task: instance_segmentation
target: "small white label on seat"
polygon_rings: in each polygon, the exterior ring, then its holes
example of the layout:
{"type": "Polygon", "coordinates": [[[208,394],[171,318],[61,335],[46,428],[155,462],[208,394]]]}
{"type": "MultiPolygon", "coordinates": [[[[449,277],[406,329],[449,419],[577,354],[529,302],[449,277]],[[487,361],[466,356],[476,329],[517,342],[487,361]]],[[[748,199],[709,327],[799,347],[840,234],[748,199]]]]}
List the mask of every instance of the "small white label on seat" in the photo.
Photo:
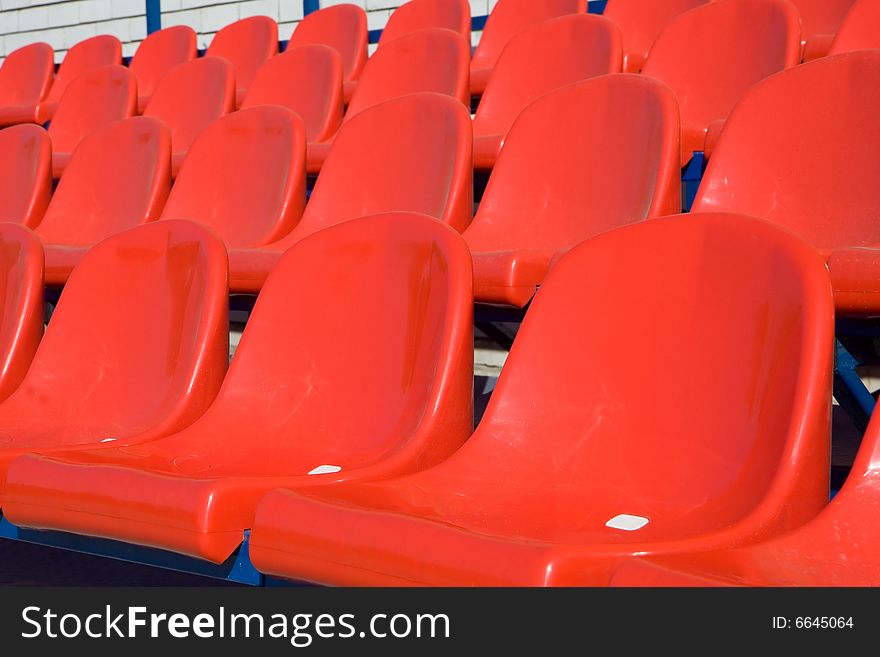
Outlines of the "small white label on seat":
{"type": "Polygon", "coordinates": [[[641,529],[649,523],[649,519],[644,517],[627,514],[621,514],[612,518],[606,522],[606,526],[610,528],[626,531],[635,531],[641,529]]]}
{"type": "Polygon", "coordinates": [[[343,469],[339,466],[333,465],[321,465],[308,472],[308,475],[316,475],[334,473],[340,472],[343,469]]]}

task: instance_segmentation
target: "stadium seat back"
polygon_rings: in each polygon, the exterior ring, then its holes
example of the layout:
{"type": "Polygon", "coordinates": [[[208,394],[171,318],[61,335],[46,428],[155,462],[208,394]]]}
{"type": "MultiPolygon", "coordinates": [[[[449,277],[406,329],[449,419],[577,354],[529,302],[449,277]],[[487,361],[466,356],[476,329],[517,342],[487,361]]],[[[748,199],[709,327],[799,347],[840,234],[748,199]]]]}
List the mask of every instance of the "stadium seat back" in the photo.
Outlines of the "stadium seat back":
{"type": "Polygon", "coordinates": [[[616,23],[620,29],[623,37],[624,57],[623,68],[625,72],[637,73],[641,70],[652,44],[665,27],[678,15],[696,7],[706,4],[711,0],[664,0],[660,2],[653,0],[609,0],[602,14],[616,23]]]}
{"type": "Polygon", "coordinates": [[[345,121],[368,108],[389,100],[412,93],[429,92],[446,94],[469,106],[468,64],[470,48],[462,36],[448,29],[434,28],[420,31],[389,42],[373,55],[365,68],[345,116],[345,121]]]}
{"type": "Polygon", "coordinates": [[[302,221],[296,232],[300,237],[327,226],[365,216],[389,212],[414,212],[434,217],[462,231],[470,221],[472,213],[472,132],[469,112],[459,100],[441,94],[413,94],[366,109],[344,125],[335,140],[311,196],[302,221]]]}
{"type": "Polygon", "coordinates": [[[831,35],[836,34],[849,10],[853,4],[855,0],[791,0],[798,10],[801,18],[803,40],[807,40],[818,35],[831,35]]]}
{"type": "Polygon", "coordinates": [[[0,222],[20,223],[32,228],[38,224],[42,218],[52,194],[51,163],[51,144],[47,133],[41,127],[31,124],[8,127],[0,132],[0,222]]]}
{"type": "Polygon", "coordinates": [[[224,59],[203,57],[177,66],[165,76],[158,86],[144,112],[144,116],[151,116],[162,120],[171,131],[172,147],[175,153],[186,152],[199,133],[213,121],[234,110],[235,83],[232,66],[224,59]]]}
{"type": "Polygon", "coordinates": [[[703,149],[708,126],[715,121],[726,119],[733,107],[752,85],[774,73],[797,64],[800,59],[799,33],[797,12],[787,0],[720,0],[686,12],[671,22],[655,41],[643,69],[643,73],[664,81],[675,91],[681,106],[684,160],[688,159],[691,151],[703,149]]]}
{"type": "Polygon", "coordinates": [[[477,431],[465,446],[435,470],[457,480],[463,498],[485,485],[496,491],[482,494],[486,504],[499,510],[482,530],[491,535],[510,522],[523,537],[580,542],[583,531],[593,535],[619,513],[653,519],[637,532],[603,532],[610,542],[648,541],[725,529],[759,507],[767,497],[784,504],[796,492],[813,513],[827,498],[827,442],[833,314],[830,286],[823,262],[806,244],[766,222],[726,215],[695,217],[684,215],[623,227],[582,243],[556,263],[532,302],[477,431]]]}
{"type": "Polygon", "coordinates": [[[611,21],[600,16],[574,14],[545,21],[525,29],[511,39],[503,50],[490,77],[474,118],[474,135],[505,135],[522,110],[539,97],[560,87],[592,77],[621,71],[622,44],[619,30],[611,21]]]}
{"type": "Polygon", "coordinates": [[[149,100],[162,78],[177,65],[193,60],[197,55],[197,43],[195,31],[190,26],[178,25],[159,30],[148,35],[140,44],[132,59],[129,67],[137,79],[139,112],[143,112],[149,100]]]}
{"type": "Polygon", "coordinates": [[[765,218],[793,230],[817,248],[875,245],[880,241],[880,187],[874,183],[880,175],[880,123],[875,119],[880,111],[880,92],[865,80],[880,79],[880,51],[862,51],[826,57],[775,75],[752,88],[731,115],[706,170],[692,209],[696,212],[729,211],[765,218]]]}
{"type": "Polygon", "coordinates": [[[68,50],[59,68],[45,101],[47,105],[53,107],[57,105],[68,85],[81,74],[93,68],[111,65],[122,65],[121,43],[116,37],[109,35],[99,35],[79,42],[68,50]]]}
{"type": "Polygon", "coordinates": [[[546,249],[561,252],[596,234],[632,222],[679,211],[679,128],[677,103],[671,91],[660,82],[636,75],[608,75],[564,87],[539,99],[525,109],[513,125],[481,201],[476,218],[463,235],[473,251],[489,252],[516,249],[546,249]]]}
{"type": "Polygon", "coordinates": [[[339,53],[342,59],[344,77],[346,81],[358,79],[367,61],[368,45],[368,35],[366,14],[362,8],[352,4],[341,4],[324,8],[306,15],[296,27],[288,43],[287,49],[310,44],[320,44],[332,47],[339,53]]]}
{"type": "Polygon", "coordinates": [[[103,241],[89,251],[67,282],[25,380],[0,410],[6,421],[19,432],[29,430],[29,446],[108,442],[147,431],[174,430],[191,422],[214,396],[225,369],[228,330],[227,319],[226,255],[222,243],[204,228],[191,222],[160,222],[138,227],[103,241]],[[40,432],[41,423],[53,428],[50,432],[40,432]]]}
{"type": "Polygon", "coordinates": [[[880,23],[880,4],[874,0],[857,0],[847,14],[831,45],[829,54],[836,54],[858,50],[880,48],[880,32],[877,28],[880,23]]]}
{"type": "Polygon", "coordinates": [[[115,234],[159,217],[170,187],[170,136],[159,120],[147,117],[133,117],[110,125],[83,139],[77,147],[49,205],[43,220],[36,229],[39,236],[48,244],[75,245],[89,245],[115,234]]]}
{"type": "Polygon", "coordinates": [[[332,47],[317,44],[291,48],[266,62],[257,74],[242,105],[242,109],[268,104],[281,105],[294,111],[303,121],[307,137],[310,142],[325,141],[334,135],[342,121],[344,110],[342,93],[343,71],[340,56],[332,47]]]}
{"type": "Polygon", "coordinates": [[[395,39],[423,29],[432,28],[445,28],[453,30],[463,36],[469,45],[471,41],[471,13],[470,6],[467,0],[411,0],[393,10],[382,32],[379,42],[381,46],[395,39]]]}
{"type": "Polygon", "coordinates": [[[6,56],[0,68],[0,121],[3,116],[3,108],[37,105],[48,94],[54,73],[54,51],[47,43],[34,43],[13,51],[6,56]]]}
{"type": "Polygon", "coordinates": [[[28,228],[9,223],[0,223],[0,400],[7,398],[18,386],[24,377],[43,334],[43,252],[39,241],[28,228]]]}
{"type": "Polygon", "coordinates": [[[284,107],[274,106],[259,106],[233,113],[213,123],[196,140],[176,180],[162,215],[163,219],[171,218],[192,220],[210,226],[228,246],[243,247],[258,245],[276,240],[291,230],[301,217],[305,201],[305,135],[302,123],[294,113],[284,107]]]}
{"type": "Polygon", "coordinates": [[[137,107],[137,84],[134,76],[126,67],[115,65],[90,69],[69,84],[60,101],[49,127],[53,151],[70,154],[83,138],[112,123],[135,115],[137,107]]]}
{"type": "Polygon", "coordinates": [[[206,52],[207,57],[222,57],[233,65],[236,88],[236,106],[240,105],[261,65],[278,53],[278,33],[277,22],[266,16],[251,16],[227,25],[217,32],[206,52]]]}

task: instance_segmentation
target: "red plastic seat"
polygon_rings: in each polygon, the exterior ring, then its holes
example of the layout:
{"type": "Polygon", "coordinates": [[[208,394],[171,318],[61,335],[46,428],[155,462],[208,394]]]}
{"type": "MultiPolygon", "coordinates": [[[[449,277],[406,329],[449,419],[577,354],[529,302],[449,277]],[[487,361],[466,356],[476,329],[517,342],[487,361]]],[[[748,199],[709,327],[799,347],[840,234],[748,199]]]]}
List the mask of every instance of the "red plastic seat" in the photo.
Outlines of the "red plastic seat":
{"type": "Polygon", "coordinates": [[[682,164],[687,163],[694,151],[704,151],[709,127],[714,124],[723,123],[734,106],[752,85],[774,73],[799,63],[799,33],[797,13],[787,0],[720,0],[686,12],[670,23],[654,43],[642,72],[665,82],[675,91],[680,103],[682,120],[682,164]]]}
{"type": "Polygon", "coordinates": [[[368,58],[368,34],[366,13],[360,6],[345,3],[324,8],[306,15],[296,27],[289,41],[287,48],[311,44],[322,44],[335,48],[342,58],[344,77],[344,91],[346,102],[352,97],[354,89],[368,58]]]}
{"type": "Polygon", "coordinates": [[[474,119],[474,164],[477,169],[491,169],[494,165],[506,135],[517,117],[532,101],[558,88],[599,75],[621,72],[622,44],[619,30],[611,21],[600,16],[575,14],[548,20],[527,28],[511,39],[499,57],[478,106],[474,119]]]}
{"type": "Polygon", "coordinates": [[[111,65],[122,65],[121,43],[116,37],[109,35],[99,35],[82,41],[73,46],[65,55],[48,93],[40,107],[41,121],[52,119],[62,96],[68,85],[81,74],[94,68],[111,65]]]}
{"type": "Polygon", "coordinates": [[[207,57],[222,57],[233,65],[236,88],[235,103],[238,108],[245,97],[255,75],[261,66],[278,52],[278,33],[277,22],[266,16],[252,16],[229,24],[217,32],[206,52],[207,57]]]}
{"type": "Polygon", "coordinates": [[[426,216],[390,214],[362,219],[323,231],[297,244],[282,258],[261,293],[216,401],[200,420],[180,433],[139,446],[92,450],[17,460],[11,470],[3,511],[12,522],[134,542],[222,562],[240,545],[260,496],[280,485],[317,485],[402,474],[425,468],[445,458],[468,437],[472,424],[472,306],[469,256],[456,232],[426,216]]]}
{"type": "MultiPolygon", "coordinates": [[[[457,99],[465,106],[469,106],[468,76],[469,44],[458,34],[445,28],[434,28],[420,31],[389,42],[373,55],[365,68],[342,123],[347,122],[364,110],[392,99],[415,93],[429,92],[445,94],[457,99]]],[[[312,142],[307,151],[309,173],[319,173],[331,148],[331,142],[312,142]]]]}
{"type": "Polygon", "coordinates": [[[568,86],[541,98],[523,111],[512,128],[473,221],[463,234],[473,254],[476,301],[524,306],[532,298],[554,259],[585,239],[625,224],[680,211],[679,127],[677,103],[670,89],[657,81],[634,75],[608,75],[568,86]]]}
{"type": "Polygon", "coordinates": [[[802,31],[803,55],[804,61],[810,61],[827,54],[834,37],[843,22],[845,17],[855,0],[791,0],[800,12],[802,31]]]}
{"type": "Polygon", "coordinates": [[[260,502],[251,534],[250,557],[261,572],[314,582],[354,585],[596,585],[608,582],[613,567],[632,554],[666,552],[688,546],[729,546],[782,532],[814,516],[827,500],[833,309],[827,271],[809,246],[769,223],[731,215],[679,216],[624,227],[584,242],[560,259],[531,304],[479,427],[465,445],[443,463],[423,472],[378,482],[272,492],[260,502]],[[724,371],[724,386],[715,385],[718,371],[724,371]]]}
{"type": "Polygon", "coordinates": [[[393,10],[381,34],[379,41],[379,47],[395,39],[426,28],[445,28],[453,30],[463,36],[467,44],[471,44],[471,12],[468,0],[411,0],[393,10]]]}
{"type": "Polygon", "coordinates": [[[294,111],[303,120],[307,138],[311,142],[320,142],[328,140],[335,134],[342,122],[344,111],[342,88],[343,76],[341,59],[336,51],[328,46],[315,44],[291,48],[266,62],[256,75],[242,104],[242,109],[268,104],[281,105],[294,111]]]}
{"type": "Polygon", "coordinates": [[[44,123],[46,119],[41,103],[49,92],[54,73],[54,51],[47,43],[34,43],[13,51],[6,56],[0,68],[0,127],[23,123],[44,123]]]}
{"type": "Polygon", "coordinates": [[[622,586],[760,586],[860,587],[880,586],[880,535],[877,515],[880,508],[880,488],[878,484],[878,465],[880,461],[880,414],[875,413],[864,436],[856,459],[844,486],[822,513],[802,527],[772,540],[736,549],[693,554],[671,555],[649,560],[628,562],[621,565],[612,579],[612,584],[622,586]]]}
{"type": "Polygon", "coordinates": [[[301,218],[306,199],[305,150],[306,140],[301,120],[290,110],[277,106],[259,106],[230,114],[206,128],[194,143],[172,189],[162,214],[162,219],[188,219],[207,225],[230,247],[255,247],[274,242],[288,234],[301,218]]]}
{"type": "Polygon", "coordinates": [[[416,213],[431,216],[461,232],[471,222],[473,207],[472,133],[469,112],[460,101],[445,95],[424,93],[405,96],[367,109],[343,125],[312,192],[302,218],[294,230],[281,239],[258,249],[230,249],[230,289],[235,292],[257,292],[283,252],[306,236],[333,225],[366,216],[390,212],[416,213]]]}
{"type": "Polygon", "coordinates": [[[138,112],[143,112],[149,100],[162,78],[177,65],[193,60],[197,55],[197,43],[195,31],[190,26],[179,25],[159,30],[148,35],[140,44],[132,59],[129,67],[137,79],[138,95],[138,112]]]}
{"type": "Polygon", "coordinates": [[[226,256],[222,243],[205,228],[190,222],[161,221],[141,226],[105,240],[89,251],[71,275],[23,382],[0,406],[4,442],[0,448],[0,481],[10,461],[24,453],[47,453],[101,445],[131,445],[177,432],[194,422],[212,402],[224,377],[228,356],[228,309],[226,256]]]}
{"type": "Polygon", "coordinates": [[[39,240],[25,227],[9,223],[0,223],[0,381],[0,402],[14,392],[24,378],[43,334],[44,309],[43,304],[43,256],[39,240]]]}
{"type": "Polygon", "coordinates": [[[84,137],[110,124],[135,115],[137,107],[137,86],[135,77],[127,68],[114,65],[89,70],[70,83],[61,99],[48,130],[53,149],[52,162],[53,177],[59,178],[67,167],[71,154],[84,137]]]}
{"type": "Polygon", "coordinates": [[[527,27],[548,19],[575,13],[585,13],[587,9],[587,0],[542,0],[538,2],[534,0],[498,0],[488,18],[471,63],[470,77],[471,93],[476,96],[481,95],[485,89],[490,75],[502,51],[512,37],[527,27]]]}
{"type": "Polygon", "coordinates": [[[24,124],[10,127],[0,131],[0,222],[9,222],[22,224],[32,228],[37,225],[42,218],[52,194],[51,161],[51,144],[47,132],[35,124],[24,124]]]}
{"type": "Polygon", "coordinates": [[[692,208],[692,212],[735,212],[765,218],[792,230],[828,257],[838,313],[875,315],[880,309],[880,188],[875,183],[880,174],[880,91],[865,80],[880,79],[880,51],[860,51],[819,59],[776,75],[753,87],[732,112],[707,168],[692,208]]]}
{"type": "Polygon", "coordinates": [[[158,218],[169,192],[171,140],[167,130],[158,120],[147,117],[134,117],[110,125],[85,138],[77,147],[36,231],[46,247],[46,284],[63,286],[76,265],[95,244],[113,235],[158,218]]]}
{"type": "Polygon", "coordinates": [[[143,114],[157,118],[164,122],[171,132],[172,146],[172,175],[176,176],[193,141],[212,122],[235,109],[235,84],[232,66],[225,59],[204,57],[175,67],[164,77],[156,89],[143,114]]]}
{"type": "Polygon", "coordinates": [[[874,0],[859,0],[852,5],[834,39],[830,46],[829,54],[836,54],[865,49],[880,49],[880,4],[874,0]]]}
{"type": "MultiPolygon", "coordinates": [[[[609,0],[602,15],[612,20],[620,27],[623,38],[624,55],[623,66],[624,72],[637,73],[641,71],[651,47],[657,37],[668,24],[681,13],[705,4],[711,0],[609,0]]],[[[695,57],[701,56],[693,52],[695,57]]]]}

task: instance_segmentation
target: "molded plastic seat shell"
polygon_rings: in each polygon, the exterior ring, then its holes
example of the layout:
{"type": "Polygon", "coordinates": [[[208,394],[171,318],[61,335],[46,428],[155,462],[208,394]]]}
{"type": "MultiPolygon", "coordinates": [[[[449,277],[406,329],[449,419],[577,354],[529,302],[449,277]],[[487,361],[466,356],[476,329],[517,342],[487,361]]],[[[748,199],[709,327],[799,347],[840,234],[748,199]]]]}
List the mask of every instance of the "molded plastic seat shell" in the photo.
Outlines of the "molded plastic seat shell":
{"type": "MultiPolygon", "coordinates": [[[[553,261],[581,241],[610,229],[652,217],[677,213],[680,209],[679,126],[677,102],[672,92],[661,82],[637,75],[608,75],[564,87],[533,102],[517,118],[484,193],[476,217],[463,234],[473,254],[476,301],[524,306],[532,297],[553,261]]],[[[485,100],[493,88],[490,80],[485,100]]]]}
{"type": "Polygon", "coordinates": [[[91,249],[71,275],[23,382],[0,406],[4,440],[0,450],[0,480],[4,479],[7,464],[23,453],[44,453],[93,445],[129,445],[177,432],[195,421],[215,398],[225,372],[228,356],[228,311],[226,257],[222,243],[204,228],[190,222],[161,221],[142,226],[109,238],[91,249]]]}
{"type": "Polygon", "coordinates": [[[52,145],[52,173],[55,178],[60,178],[67,166],[73,151],[83,138],[106,126],[134,115],[137,108],[137,84],[134,76],[127,68],[114,65],[89,70],[70,83],[61,99],[48,130],[52,145]]]}
{"type": "Polygon", "coordinates": [[[251,533],[250,558],[261,572],[313,582],[355,585],[595,585],[607,583],[615,565],[632,554],[676,551],[683,546],[730,546],[783,532],[813,517],[827,501],[833,308],[827,273],[821,259],[803,242],[769,223],[732,215],[681,216],[623,227],[582,243],[559,260],[531,304],[479,427],[463,447],[441,464],[420,473],[377,482],[272,492],[260,502],[251,533]],[[725,386],[712,385],[719,371],[725,372],[725,386]]]}
{"type": "Polygon", "coordinates": [[[819,57],[826,55],[835,35],[842,24],[847,13],[853,4],[855,0],[791,0],[800,13],[802,29],[803,57],[805,61],[810,61],[819,57]]]}
{"type": "Polygon", "coordinates": [[[836,54],[865,49],[880,49],[880,30],[877,29],[880,24],[880,4],[874,0],[859,0],[852,5],[830,47],[829,54],[836,54]]]}
{"type": "Polygon", "coordinates": [[[543,0],[539,2],[532,0],[498,0],[488,18],[471,63],[470,78],[471,94],[479,97],[485,89],[490,75],[503,49],[512,38],[523,29],[539,22],[568,14],[587,12],[587,0],[543,0]]]}
{"type": "Polygon", "coordinates": [[[880,309],[880,188],[874,183],[880,176],[880,123],[874,119],[880,112],[880,91],[865,80],[880,79],[880,51],[862,51],[826,57],[782,72],[753,87],[732,112],[702,179],[691,212],[735,212],[765,218],[795,232],[828,258],[838,312],[848,314],[876,314],[880,309]]]}
{"type": "Polygon", "coordinates": [[[465,38],[466,43],[471,44],[471,12],[468,0],[411,0],[393,10],[383,30],[379,40],[379,47],[395,39],[423,29],[432,28],[445,28],[453,30],[465,38]]]}
{"type": "Polygon", "coordinates": [[[170,129],[172,142],[172,175],[176,176],[193,141],[211,122],[235,110],[235,84],[232,66],[226,60],[216,57],[203,57],[175,67],[160,82],[143,114],[160,119],[170,129]]]}
{"type": "Polygon", "coordinates": [[[261,495],[281,485],[317,485],[404,474],[428,467],[448,456],[466,440],[472,428],[472,308],[470,257],[459,235],[430,217],[393,213],[358,220],[324,230],[296,244],[280,260],[261,293],[215,403],[198,422],[180,433],[136,447],[83,451],[39,460],[32,458],[16,467],[12,495],[5,498],[14,521],[165,548],[221,562],[239,546],[261,495]]]}
{"type": "Polygon", "coordinates": [[[623,71],[631,73],[639,73],[656,38],[668,24],[678,15],[696,7],[706,4],[711,0],[609,0],[602,15],[616,23],[621,30],[624,50],[623,71]]]}
{"type": "Polygon", "coordinates": [[[142,113],[162,78],[177,65],[193,60],[197,55],[197,41],[195,32],[190,26],[178,25],[159,30],[148,35],[140,44],[131,61],[129,68],[137,79],[138,97],[138,112],[142,113]]]}
{"type": "Polygon", "coordinates": [[[255,247],[276,241],[289,233],[300,219],[306,202],[305,147],[305,133],[300,119],[288,108],[266,105],[238,111],[220,119],[204,130],[194,143],[170,193],[161,218],[186,219],[207,225],[230,247],[255,247]]]}
{"type": "Polygon", "coordinates": [[[81,74],[93,68],[111,65],[122,65],[121,43],[116,37],[109,35],[100,35],[83,40],[71,47],[65,55],[48,93],[40,107],[41,121],[52,119],[62,96],[68,85],[81,74]]]}
{"type": "Polygon", "coordinates": [[[308,142],[328,141],[335,134],[342,122],[344,111],[342,88],[343,75],[341,59],[336,51],[328,46],[316,44],[291,48],[266,62],[256,75],[242,104],[242,109],[268,104],[281,105],[294,111],[303,121],[308,142]]]}
{"type": "MultiPolygon", "coordinates": [[[[423,30],[394,40],[386,44],[371,57],[363,73],[343,119],[344,124],[364,110],[392,99],[415,93],[431,92],[444,94],[456,98],[465,106],[469,107],[468,70],[470,49],[468,43],[458,34],[443,27],[423,30]]],[[[319,173],[331,148],[331,143],[311,143],[307,152],[309,173],[319,173]]]]}
{"type": "Polygon", "coordinates": [[[41,108],[41,103],[49,92],[54,73],[54,51],[47,43],[34,43],[10,52],[0,66],[0,127],[23,123],[44,123],[46,119],[41,108]]]}
{"type": "Polygon", "coordinates": [[[344,76],[344,91],[346,103],[350,100],[362,71],[368,60],[368,36],[367,19],[365,11],[357,5],[345,3],[323,8],[309,14],[296,26],[288,43],[287,49],[310,44],[320,44],[332,47],[339,53],[342,59],[344,76]]]}
{"type": "Polygon", "coordinates": [[[35,124],[23,124],[0,130],[0,222],[18,223],[32,228],[40,222],[52,196],[51,159],[51,142],[45,130],[35,124]]]}
{"type": "Polygon", "coordinates": [[[709,126],[715,122],[724,121],[734,106],[752,85],[771,75],[799,63],[799,30],[797,13],[788,0],[720,0],[684,13],[670,23],[654,43],[642,72],[665,82],[675,91],[680,103],[682,122],[682,164],[686,164],[693,152],[704,150],[709,126]]]}
{"type": "Polygon", "coordinates": [[[258,249],[230,249],[230,288],[236,292],[257,292],[284,251],[306,236],[330,226],[365,216],[390,212],[416,213],[433,217],[461,232],[471,222],[473,208],[472,130],[469,112],[460,101],[445,95],[424,93],[409,95],[366,109],[342,126],[310,197],[301,221],[286,237],[258,249]]]}
{"type": "Polygon", "coordinates": [[[24,378],[43,334],[44,309],[43,304],[43,254],[39,241],[27,227],[9,223],[0,223],[0,402],[12,394],[24,378]]]}
{"type": "MultiPolygon", "coordinates": [[[[619,30],[611,21],[600,16],[574,14],[542,22],[525,29],[510,40],[498,59],[478,106],[474,119],[474,164],[477,169],[491,169],[494,165],[506,135],[518,115],[533,101],[555,89],[599,75],[621,72],[622,44],[619,30]]],[[[543,161],[549,157],[536,154],[543,161]]]]}
{"type": "Polygon", "coordinates": [[[880,487],[878,483],[878,466],[880,459],[880,416],[875,412],[863,439],[857,457],[842,489],[818,516],[803,526],[772,540],[732,550],[665,556],[656,560],[627,562],[618,567],[611,584],[622,586],[759,586],[862,587],[880,585],[880,539],[876,520],[880,505],[880,487]]]}
{"type": "Polygon", "coordinates": [[[245,96],[255,75],[261,66],[278,52],[278,33],[277,22],[266,16],[251,16],[227,25],[217,32],[206,52],[206,57],[222,57],[233,65],[236,89],[235,103],[238,108],[245,96]]]}
{"type": "Polygon", "coordinates": [[[159,218],[170,188],[171,139],[166,128],[156,119],[148,117],[134,117],[113,124],[86,137],[76,149],[64,175],[60,181],[42,221],[35,230],[46,247],[46,284],[63,285],[77,264],[94,245],[108,237],[159,218]]]}

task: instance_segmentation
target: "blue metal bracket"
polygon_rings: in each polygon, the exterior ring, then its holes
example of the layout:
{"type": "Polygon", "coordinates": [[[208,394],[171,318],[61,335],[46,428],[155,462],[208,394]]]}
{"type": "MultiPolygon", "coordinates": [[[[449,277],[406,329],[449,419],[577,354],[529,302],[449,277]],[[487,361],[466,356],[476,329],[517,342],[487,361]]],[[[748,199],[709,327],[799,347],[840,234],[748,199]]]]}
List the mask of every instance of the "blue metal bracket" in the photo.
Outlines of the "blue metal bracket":
{"type": "Polygon", "coordinates": [[[303,14],[307,15],[316,11],[320,9],[320,0],[303,0],[303,14]]]}
{"type": "Polygon", "coordinates": [[[146,0],[146,28],[147,34],[157,31],[161,29],[161,11],[160,0],[146,0]]]}
{"type": "Polygon", "coordinates": [[[223,563],[218,565],[208,561],[159,549],[135,545],[113,540],[83,536],[66,532],[37,530],[19,527],[11,523],[4,517],[0,515],[0,538],[4,538],[145,565],[253,586],[264,586],[264,576],[256,570],[249,558],[249,532],[245,530],[241,547],[223,563]]]}
{"type": "Polygon", "coordinates": [[[836,340],[836,359],[834,375],[834,395],[840,405],[849,416],[859,431],[864,432],[876,405],[876,401],[859,376],[856,368],[862,364],[844,345],[841,341],[836,340]]]}
{"type": "Polygon", "coordinates": [[[682,208],[684,212],[690,212],[692,206],[696,196],[705,169],[706,163],[705,157],[703,152],[696,151],[682,173],[683,192],[682,203],[682,208]]]}

